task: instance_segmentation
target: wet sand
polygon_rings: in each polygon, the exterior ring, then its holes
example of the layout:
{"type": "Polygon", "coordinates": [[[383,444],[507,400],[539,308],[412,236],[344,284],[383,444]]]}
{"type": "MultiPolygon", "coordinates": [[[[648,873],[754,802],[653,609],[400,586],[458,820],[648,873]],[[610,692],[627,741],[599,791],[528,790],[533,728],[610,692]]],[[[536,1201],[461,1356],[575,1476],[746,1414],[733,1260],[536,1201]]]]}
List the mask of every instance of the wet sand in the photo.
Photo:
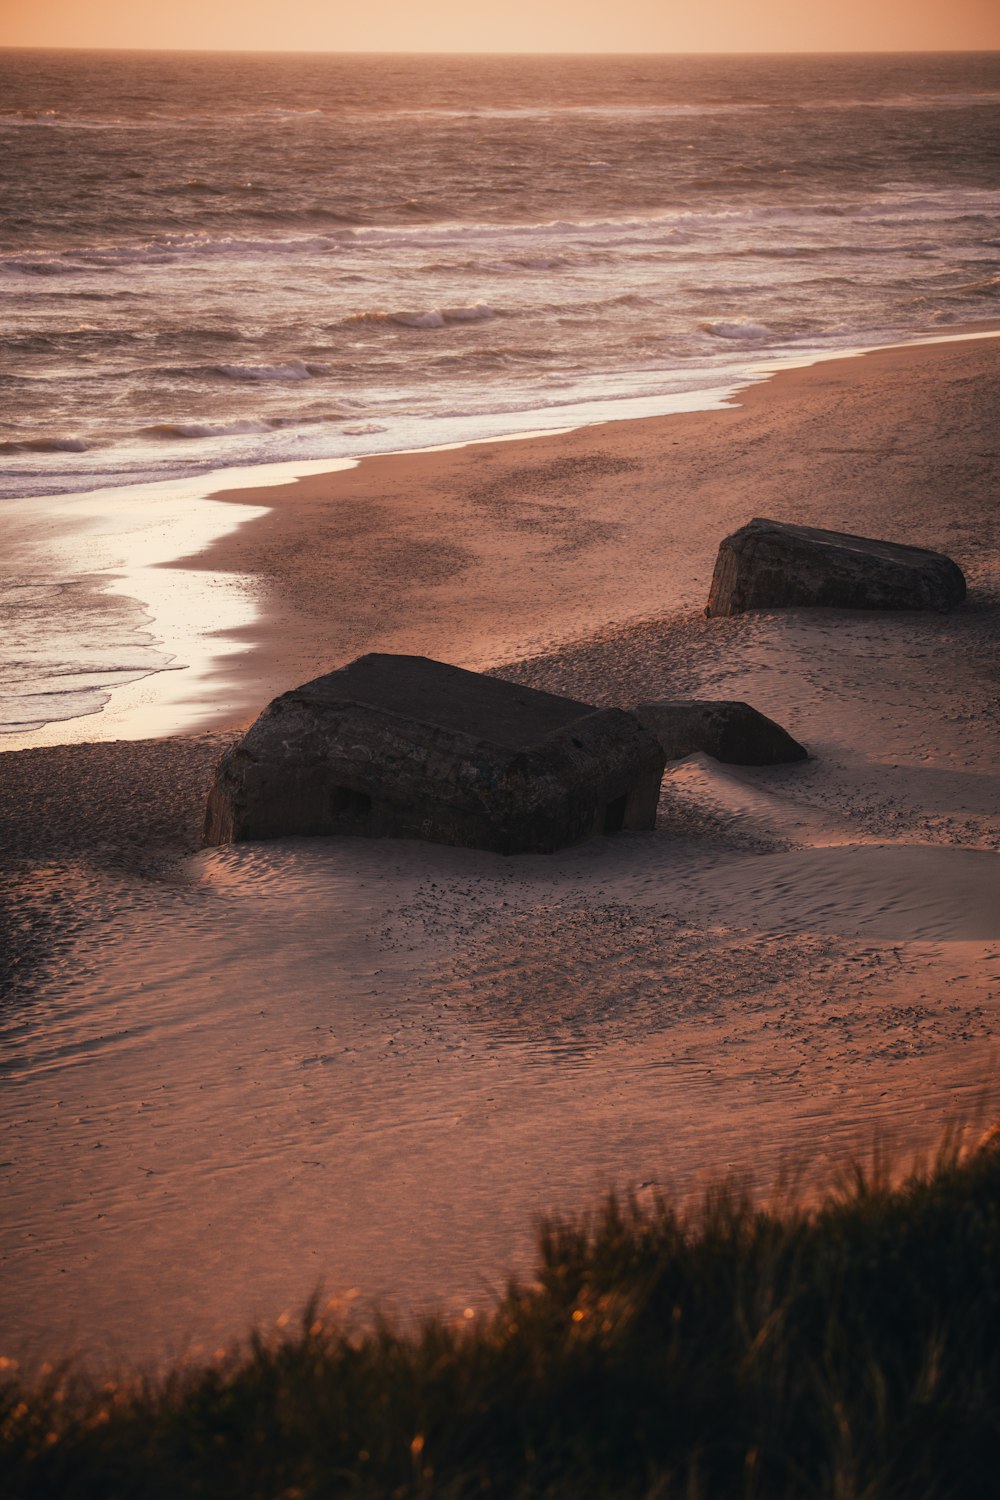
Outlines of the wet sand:
{"type": "Polygon", "coordinates": [[[8,961],[0,1122],[0,1352],[156,1359],[191,1344],[208,1348],[299,1304],[321,1279],[329,1295],[458,1313],[483,1306],[508,1270],[529,1264],[533,1214],[583,1206],[609,1186],[681,1188],[732,1166],[770,1185],[782,1161],[804,1162],[808,1176],[884,1131],[903,1154],[931,1144],[947,1120],[996,1110],[1000,1009],[1000,722],[997,665],[1000,607],[996,421],[1000,358],[996,340],[891,351],[778,376],[731,411],[610,425],[523,442],[381,459],[265,494],[272,510],[185,565],[257,577],[263,621],[226,662],[235,708],[211,731],[184,739],[29,750],[3,756],[0,828],[8,961]],[[596,840],[556,856],[509,859],[406,842],[294,841],[200,852],[199,821],[214,756],[272,694],[367,649],[416,650],[606,704],[659,696],[743,697],[782,723],[812,751],[805,764],[749,771],[697,757],[667,767],[656,832],[596,840]],[[701,615],[718,539],[756,513],[912,541],[948,551],[967,572],[970,600],[950,616],[776,611],[711,622],[701,615]]]}
{"type": "Polygon", "coordinates": [[[885,350],[786,372],[744,391],[731,409],[607,424],[549,436],[369,459],[352,469],[261,491],[225,491],[215,497],[233,504],[267,505],[268,512],[177,567],[257,577],[263,619],[243,632],[248,650],[227,659],[220,674],[227,699],[240,699],[248,720],[277,692],[372,649],[414,651],[480,669],[538,654],[616,625],[701,613],[720,538],[756,514],[911,541],[954,553],[976,587],[994,565],[998,521],[993,496],[996,479],[997,341],[992,339],[885,350]]]}

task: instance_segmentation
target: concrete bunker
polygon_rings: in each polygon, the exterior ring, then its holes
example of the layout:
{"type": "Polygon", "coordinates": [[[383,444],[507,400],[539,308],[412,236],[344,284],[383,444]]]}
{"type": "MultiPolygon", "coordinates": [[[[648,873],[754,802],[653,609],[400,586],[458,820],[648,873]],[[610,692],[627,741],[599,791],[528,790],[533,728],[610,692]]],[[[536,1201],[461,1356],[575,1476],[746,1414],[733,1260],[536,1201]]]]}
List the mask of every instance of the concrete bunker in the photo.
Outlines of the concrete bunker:
{"type": "Polygon", "coordinates": [[[750,610],[795,607],[818,607],[869,610],[948,610],[963,602],[967,585],[958,564],[943,554],[919,547],[756,517],[720,543],[706,610],[708,617],[726,617],[750,610]]]}
{"type": "Polygon", "coordinates": [[[414,838],[511,854],[549,852],[593,835],[653,827],[665,758],[657,737],[628,711],[602,708],[418,656],[370,654],[274,699],[240,741],[220,758],[208,802],[204,837],[209,844],[300,835],[341,835],[414,838]]]}

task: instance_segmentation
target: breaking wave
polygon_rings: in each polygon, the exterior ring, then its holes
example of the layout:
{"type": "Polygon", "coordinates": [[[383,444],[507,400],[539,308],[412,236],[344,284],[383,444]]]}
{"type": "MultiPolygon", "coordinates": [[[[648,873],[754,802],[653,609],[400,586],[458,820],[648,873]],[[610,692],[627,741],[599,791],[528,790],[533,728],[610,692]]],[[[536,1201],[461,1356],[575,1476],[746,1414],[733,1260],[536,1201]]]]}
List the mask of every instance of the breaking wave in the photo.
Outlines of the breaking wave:
{"type": "MultiPolygon", "coordinates": [[[[230,421],[162,421],[141,428],[138,435],[156,438],[190,440],[270,433],[292,428],[313,427],[327,423],[343,422],[355,415],[346,409],[304,415],[236,418],[230,421]]],[[[365,427],[366,431],[385,430],[378,427],[365,427]]]]}
{"type": "Polygon", "coordinates": [[[229,379],[243,381],[300,381],[327,374],[328,366],[318,363],[303,361],[299,359],[291,359],[282,363],[254,365],[246,364],[218,364],[211,368],[217,373],[229,379]]]}
{"type": "Polygon", "coordinates": [[[422,311],[368,311],[356,314],[347,319],[347,323],[387,323],[414,329],[440,329],[452,324],[466,324],[492,320],[500,315],[486,303],[468,306],[438,308],[422,311]]]}
{"type": "Polygon", "coordinates": [[[42,436],[42,437],[0,441],[0,453],[6,454],[29,453],[82,453],[88,451],[88,445],[76,436],[42,436]]]}
{"type": "Polygon", "coordinates": [[[229,423],[213,422],[175,422],[167,421],[153,424],[142,429],[140,435],[168,439],[199,439],[233,435],[260,433],[272,430],[272,424],[262,419],[245,419],[229,423]]]}
{"type": "Polygon", "coordinates": [[[766,341],[773,337],[772,330],[766,324],[740,320],[706,320],[699,324],[700,330],[715,337],[730,340],[766,341]]]}

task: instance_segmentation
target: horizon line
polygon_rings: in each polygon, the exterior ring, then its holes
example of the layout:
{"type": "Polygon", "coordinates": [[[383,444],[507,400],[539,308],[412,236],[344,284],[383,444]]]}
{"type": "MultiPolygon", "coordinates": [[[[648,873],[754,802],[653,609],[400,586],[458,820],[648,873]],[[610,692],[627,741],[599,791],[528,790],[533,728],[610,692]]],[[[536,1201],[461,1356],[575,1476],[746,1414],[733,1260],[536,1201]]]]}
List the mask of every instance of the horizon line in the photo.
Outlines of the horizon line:
{"type": "Polygon", "coordinates": [[[32,51],[93,53],[98,52],[191,54],[202,55],[409,57],[630,57],[634,58],[782,56],[813,57],[908,56],[964,55],[973,56],[1000,55],[1000,47],[848,48],[801,49],[748,48],[736,50],[712,49],[653,51],[646,49],[554,50],[502,49],[398,49],[279,47],[225,47],[88,45],[40,43],[9,43],[0,41],[0,52],[32,51]]]}

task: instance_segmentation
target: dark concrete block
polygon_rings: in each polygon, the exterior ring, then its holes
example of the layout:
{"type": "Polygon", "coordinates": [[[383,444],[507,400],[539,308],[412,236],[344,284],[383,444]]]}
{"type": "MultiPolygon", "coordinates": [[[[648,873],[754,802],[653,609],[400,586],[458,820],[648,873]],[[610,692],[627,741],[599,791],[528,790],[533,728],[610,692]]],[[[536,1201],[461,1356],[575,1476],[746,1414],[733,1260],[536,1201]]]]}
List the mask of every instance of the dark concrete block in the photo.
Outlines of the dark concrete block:
{"type": "Polygon", "coordinates": [[[658,739],[626,711],[593,706],[420,657],[371,654],[273,700],[239,743],[220,759],[208,804],[205,835],[208,844],[306,834],[405,837],[502,852],[547,852],[597,833],[653,827],[664,761],[658,739]]]}
{"type": "Polygon", "coordinates": [[[677,700],[646,702],[638,705],[632,710],[640,722],[657,736],[669,762],[702,751],[722,762],[746,765],[764,765],[799,761],[807,758],[808,751],[778,724],[744,702],[732,700],[677,700]]]}
{"type": "Polygon", "coordinates": [[[946,556],[930,550],[760,518],[756,518],[720,543],[706,613],[710,616],[728,616],[749,610],[791,607],[827,607],[860,609],[947,610],[964,600],[966,589],[964,576],[956,564],[946,556]]]}

